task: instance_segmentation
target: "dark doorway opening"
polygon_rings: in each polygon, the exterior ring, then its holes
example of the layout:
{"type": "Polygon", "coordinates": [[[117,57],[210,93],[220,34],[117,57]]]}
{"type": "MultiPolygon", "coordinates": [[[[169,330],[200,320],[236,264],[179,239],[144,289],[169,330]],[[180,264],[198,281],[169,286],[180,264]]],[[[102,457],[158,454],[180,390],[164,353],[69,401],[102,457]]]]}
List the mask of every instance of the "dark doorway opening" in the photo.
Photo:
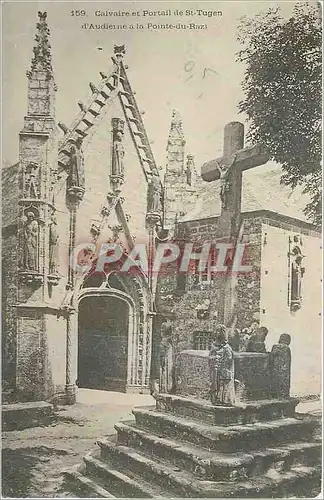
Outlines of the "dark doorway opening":
{"type": "Polygon", "coordinates": [[[127,380],[127,359],[129,306],[126,302],[118,298],[109,296],[95,296],[82,299],[79,305],[78,326],[78,378],[77,387],[125,392],[127,380]]]}

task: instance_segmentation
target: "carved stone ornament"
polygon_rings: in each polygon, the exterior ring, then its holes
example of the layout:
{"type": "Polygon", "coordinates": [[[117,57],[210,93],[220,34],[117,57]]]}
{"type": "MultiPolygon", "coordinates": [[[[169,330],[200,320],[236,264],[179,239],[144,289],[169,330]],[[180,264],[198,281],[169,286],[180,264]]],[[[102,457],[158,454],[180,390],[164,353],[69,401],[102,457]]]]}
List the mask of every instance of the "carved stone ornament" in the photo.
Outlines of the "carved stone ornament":
{"type": "Polygon", "coordinates": [[[111,169],[110,180],[112,188],[115,192],[120,192],[120,188],[124,181],[124,160],[125,152],[123,144],[124,132],[125,121],[119,118],[112,118],[111,122],[112,128],[112,152],[111,169]]]}
{"type": "Polygon", "coordinates": [[[23,190],[23,194],[24,198],[39,198],[38,187],[38,183],[37,176],[39,169],[39,165],[31,161],[24,169],[24,174],[23,172],[24,179],[23,183],[24,185],[23,190]]]}
{"type": "Polygon", "coordinates": [[[21,262],[21,266],[19,274],[22,281],[29,283],[39,284],[44,282],[43,276],[39,270],[39,221],[36,213],[31,209],[27,209],[24,214],[21,220],[21,255],[22,257],[21,262]]]}
{"type": "Polygon", "coordinates": [[[33,49],[34,55],[31,64],[31,70],[26,74],[30,78],[34,72],[39,71],[45,71],[48,77],[53,76],[53,71],[51,59],[51,55],[50,51],[51,47],[49,41],[50,30],[49,29],[46,21],[47,13],[38,11],[39,21],[37,24],[37,32],[35,38],[36,43],[33,49]]]}
{"type": "Polygon", "coordinates": [[[159,176],[157,172],[153,172],[149,179],[147,195],[147,214],[160,214],[162,209],[161,199],[162,193],[162,189],[161,182],[159,176]]]}
{"type": "Polygon", "coordinates": [[[57,229],[57,222],[56,217],[52,214],[51,221],[49,227],[49,271],[48,280],[49,284],[55,286],[59,283],[60,277],[58,272],[59,256],[59,235],[57,229]]]}
{"type": "Polygon", "coordinates": [[[117,60],[122,59],[126,52],[125,47],[125,45],[121,45],[121,46],[114,45],[114,54],[117,60]]]}
{"type": "Polygon", "coordinates": [[[70,200],[77,202],[82,200],[84,195],[85,189],[84,163],[84,159],[82,149],[82,139],[78,139],[72,145],[70,151],[70,159],[68,165],[69,170],[69,174],[67,180],[67,194],[70,200]]]}

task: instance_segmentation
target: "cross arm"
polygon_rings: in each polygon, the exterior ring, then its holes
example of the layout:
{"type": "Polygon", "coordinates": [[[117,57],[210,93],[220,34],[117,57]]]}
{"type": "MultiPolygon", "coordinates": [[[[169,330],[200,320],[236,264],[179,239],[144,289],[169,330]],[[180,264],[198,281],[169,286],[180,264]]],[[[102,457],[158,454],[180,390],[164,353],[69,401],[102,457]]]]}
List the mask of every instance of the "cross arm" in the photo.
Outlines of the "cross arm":
{"type": "MultiPolygon", "coordinates": [[[[256,145],[242,149],[236,152],[236,158],[233,166],[235,170],[239,170],[244,171],[258,166],[266,163],[270,158],[265,146],[261,143],[256,144],[256,145]]],[[[218,167],[219,162],[224,164],[224,157],[220,157],[203,164],[201,171],[201,175],[202,179],[208,182],[216,180],[220,178],[220,170],[218,167]]]]}

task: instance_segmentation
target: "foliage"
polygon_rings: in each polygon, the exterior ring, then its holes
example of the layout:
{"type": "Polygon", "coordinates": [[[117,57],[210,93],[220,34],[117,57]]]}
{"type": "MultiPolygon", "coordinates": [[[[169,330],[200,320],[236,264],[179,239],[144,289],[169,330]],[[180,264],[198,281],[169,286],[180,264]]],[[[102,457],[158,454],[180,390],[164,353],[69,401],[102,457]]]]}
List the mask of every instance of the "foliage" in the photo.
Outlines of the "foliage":
{"type": "Polygon", "coordinates": [[[321,28],[320,15],[316,4],[299,4],[293,8],[292,16],[287,20],[282,17],[279,9],[270,9],[252,18],[245,17],[240,21],[238,40],[242,47],[238,55],[238,60],[246,65],[245,75],[242,84],[245,97],[239,104],[240,112],[246,113],[250,121],[249,139],[254,142],[263,141],[268,148],[272,160],[282,164],[283,172],[281,182],[293,188],[302,184],[304,193],[308,193],[310,201],[303,211],[317,225],[321,225],[321,133],[322,62],[321,49],[321,28]]]}

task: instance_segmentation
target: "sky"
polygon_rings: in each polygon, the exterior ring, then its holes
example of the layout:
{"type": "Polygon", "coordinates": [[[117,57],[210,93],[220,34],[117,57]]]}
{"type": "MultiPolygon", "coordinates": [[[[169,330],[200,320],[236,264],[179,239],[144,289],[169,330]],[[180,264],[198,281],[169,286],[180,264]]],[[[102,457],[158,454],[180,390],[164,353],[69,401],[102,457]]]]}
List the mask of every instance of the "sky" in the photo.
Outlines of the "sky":
{"type": "Polygon", "coordinates": [[[243,97],[240,85],[244,74],[244,66],[235,61],[235,53],[240,49],[236,39],[238,19],[245,15],[252,16],[271,7],[280,6],[284,16],[289,16],[296,2],[241,1],[211,2],[75,2],[12,2],[3,5],[3,158],[5,166],[14,163],[18,160],[18,137],[27,108],[27,83],[26,72],[30,67],[38,11],[47,11],[51,33],[52,61],[58,88],[56,110],[56,119],[70,125],[79,111],[77,104],[78,100],[85,101],[90,92],[89,82],[97,83],[100,79],[99,71],[108,72],[111,67],[111,58],[114,44],[126,46],[125,64],[129,66],[128,75],[140,109],[145,112],[143,117],[157,165],[166,166],[166,144],[173,109],[177,109],[182,118],[187,152],[195,156],[198,169],[202,163],[222,154],[223,128],[228,121],[244,121],[244,116],[238,114],[238,103],[243,97]],[[86,22],[96,24],[129,24],[138,22],[144,26],[144,30],[85,30],[80,27],[86,22]],[[207,29],[170,31],[147,27],[148,23],[159,25],[168,23],[207,24],[207,29]],[[142,17],[143,11],[169,10],[195,11],[193,16],[167,16],[155,15],[142,17]],[[135,17],[105,16],[95,16],[95,12],[139,11],[140,15],[135,17]],[[222,16],[209,17],[197,14],[197,10],[222,12],[222,16]],[[76,8],[85,10],[86,18],[71,14],[76,8]]]}

